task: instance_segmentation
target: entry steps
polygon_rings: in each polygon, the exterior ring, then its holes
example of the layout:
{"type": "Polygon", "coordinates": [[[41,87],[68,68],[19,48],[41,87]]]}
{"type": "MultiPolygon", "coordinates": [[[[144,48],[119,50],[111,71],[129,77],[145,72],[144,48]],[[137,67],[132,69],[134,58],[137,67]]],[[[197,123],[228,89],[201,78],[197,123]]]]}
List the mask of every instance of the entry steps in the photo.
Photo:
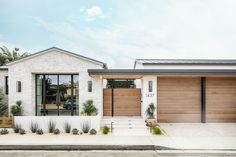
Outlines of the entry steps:
{"type": "Polygon", "coordinates": [[[112,122],[113,130],[113,134],[116,135],[127,136],[125,135],[132,136],[147,136],[151,135],[147,127],[146,126],[145,119],[144,119],[141,117],[103,117],[101,121],[101,126],[105,126],[106,125],[110,128],[112,122]]]}

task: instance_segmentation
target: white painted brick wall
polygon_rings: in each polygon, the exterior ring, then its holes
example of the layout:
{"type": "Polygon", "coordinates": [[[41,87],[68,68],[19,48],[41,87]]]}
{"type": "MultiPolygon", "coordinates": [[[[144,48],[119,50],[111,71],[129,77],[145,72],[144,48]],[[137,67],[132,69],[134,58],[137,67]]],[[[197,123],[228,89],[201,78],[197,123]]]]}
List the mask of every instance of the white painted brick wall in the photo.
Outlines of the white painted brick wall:
{"type": "Polygon", "coordinates": [[[77,58],[73,56],[53,50],[51,51],[27,60],[13,64],[8,66],[9,76],[9,106],[14,105],[17,100],[22,100],[24,109],[24,115],[31,116],[35,116],[35,73],[58,73],[71,74],[69,73],[79,74],[79,103],[81,108],[84,102],[89,99],[93,99],[96,106],[101,114],[102,116],[103,106],[103,100],[102,79],[95,79],[91,78],[88,74],[87,69],[103,69],[102,65],[88,61],[83,59],[77,58]],[[93,90],[90,94],[87,89],[87,81],[92,79],[93,85],[93,90]],[[16,82],[21,80],[22,84],[22,92],[16,92],[16,82]]]}
{"type": "MultiPolygon", "coordinates": [[[[142,81],[142,102],[141,111],[142,117],[146,118],[146,110],[150,103],[154,103],[154,104],[157,108],[157,76],[143,76],[142,81]],[[148,81],[153,81],[153,92],[149,92],[148,89],[148,81]]],[[[156,110],[155,112],[155,118],[156,116],[156,110]]]]}

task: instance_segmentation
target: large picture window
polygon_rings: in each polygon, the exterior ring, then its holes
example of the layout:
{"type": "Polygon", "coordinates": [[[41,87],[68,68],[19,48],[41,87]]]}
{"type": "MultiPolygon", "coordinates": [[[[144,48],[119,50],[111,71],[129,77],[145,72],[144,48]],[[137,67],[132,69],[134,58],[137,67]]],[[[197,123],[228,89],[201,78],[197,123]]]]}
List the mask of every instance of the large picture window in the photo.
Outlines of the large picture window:
{"type": "Polygon", "coordinates": [[[79,115],[79,77],[78,75],[70,74],[60,74],[56,75],[39,74],[41,75],[36,75],[36,110],[37,116],[46,115],[50,116],[61,115],[65,116],[66,115],[79,115]]]}

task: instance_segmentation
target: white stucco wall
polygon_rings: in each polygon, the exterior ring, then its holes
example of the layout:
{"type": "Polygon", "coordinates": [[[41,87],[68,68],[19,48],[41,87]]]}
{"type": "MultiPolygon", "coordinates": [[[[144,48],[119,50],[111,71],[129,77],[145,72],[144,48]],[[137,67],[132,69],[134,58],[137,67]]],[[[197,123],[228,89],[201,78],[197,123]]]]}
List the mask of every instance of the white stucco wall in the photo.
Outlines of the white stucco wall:
{"type": "Polygon", "coordinates": [[[80,112],[83,103],[89,99],[93,99],[96,106],[101,114],[102,116],[103,106],[103,96],[102,83],[102,79],[97,79],[91,78],[88,74],[87,69],[101,69],[103,68],[102,64],[96,63],[63,53],[58,50],[53,49],[45,53],[41,54],[26,60],[21,61],[14,64],[10,64],[8,67],[9,85],[9,106],[14,105],[17,100],[22,100],[24,109],[24,115],[31,116],[35,116],[35,74],[45,74],[43,73],[52,74],[79,74],[79,98],[80,112]],[[21,80],[22,84],[22,92],[16,92],[16,82],[21,80]],[[92,92],[88,92],[87,87],[87,81],[92,80],[92,92]]]}
{"type": "MultiPolygon", "coordinates": [[[[145,112],[150,103],[154,103],[154,104],[157,108],[157,76],[144,76],[141,81],[142,83],[142,100],[141,113],[142,117],[146,118],[146,114],[145,112]],[[148,89],[148,81],[153,81],[153,92],[149,92],[148,89]]],[[[156,116],[156,110],[155,112],[155,118],[156,116]]]]}

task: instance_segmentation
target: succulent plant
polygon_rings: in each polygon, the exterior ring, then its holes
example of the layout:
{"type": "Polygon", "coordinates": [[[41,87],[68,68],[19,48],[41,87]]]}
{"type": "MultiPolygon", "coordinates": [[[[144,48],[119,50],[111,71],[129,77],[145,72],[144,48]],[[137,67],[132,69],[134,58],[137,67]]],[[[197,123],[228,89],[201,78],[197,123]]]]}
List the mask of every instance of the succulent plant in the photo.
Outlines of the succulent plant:
{"type": "Polygon", "coordinates": [[[20,129],[19,132],[19,134],[23,135],[27,133],[26,132],[24,129],[20,129]]]}
{"type": "Polygon", "coordinates": [[[65,122],[64,128],[66,133],[70,133],[71,131],[71,125],[67,122],[65,122]]]}
{"type": "Polygon", "coordinates": [[[2,129],[0,132],[1,135],[5,135],[9,133],[10,132],[6,129],[2,129]]]}
{"type": "Polygon", "coordinates": [[[38,129],[38,123],[35,123],[31,122],[30,127],[30,129],[32,133],[36,133],[36,132],[38,129]]]}
{"type": "Polygon", "coordinates": [[[14,128],[13,129],[15,133],[19,133],[20,128],[21,130],[21,125],[19,124],[15,124],[14,128]]]}
{"type": "Polygon", "coordinates": [[[54,129],[53,134],[57,135],[60,134],[60,130],[58,129],[54,129]]]}
{"type": "Polygon", "coordinates": [[[43,130],[42,129],[38,129],[36,132],[36,134],[41,135],[43,135],[43,130]]]}
{"type": "Polygon", "coordinates": [[[73,130],[72,128],[72,133],[73,135],[77,135],[79,132],[79,130],[75,128],[73,130]]]}
{"type": "Polygon", "coordinates": [[[98,132],[94,129],[91,129],[90,132],[91,135],[96,135],[97,133],[98,132]]]}

